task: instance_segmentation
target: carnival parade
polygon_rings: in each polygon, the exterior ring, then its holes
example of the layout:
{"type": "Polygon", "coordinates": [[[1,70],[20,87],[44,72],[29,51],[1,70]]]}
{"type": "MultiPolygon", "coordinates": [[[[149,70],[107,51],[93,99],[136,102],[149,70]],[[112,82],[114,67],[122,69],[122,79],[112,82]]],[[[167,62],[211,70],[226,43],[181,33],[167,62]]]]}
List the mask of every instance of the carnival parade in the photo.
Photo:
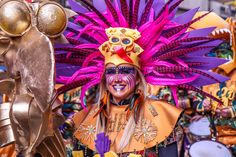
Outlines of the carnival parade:
{"type": "Polygon", "coordinates": [[[201,0],[63,0],[59,1],[37,0],[0,0],[0,157],[236,157],[236,1],[218,0],[201,1],[204,5],[209,4],[207,8],[195,6],[201,0]],[[216,4],[227,6],[227,10],[221,7],[220,12],[212,6],[216,4]]]}

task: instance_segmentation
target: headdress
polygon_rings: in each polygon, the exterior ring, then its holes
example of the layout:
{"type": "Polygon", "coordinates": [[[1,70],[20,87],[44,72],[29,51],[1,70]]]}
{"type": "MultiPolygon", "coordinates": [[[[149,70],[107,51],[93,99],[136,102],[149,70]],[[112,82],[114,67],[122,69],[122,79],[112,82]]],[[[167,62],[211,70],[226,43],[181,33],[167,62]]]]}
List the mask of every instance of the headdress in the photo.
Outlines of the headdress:
{"type": "MultiPolygon", "coordinates": [[[[58,68],[57,75],[61,76],[56,79],[66,85],[59,90],[58,93],[68,90],[77,86],[82,86],[81,100],[83,100],[86,90],[101,82],[106,62],[111,62],[117,65],[123,63],[128,63],[137,66],[142,72],[147,83],[154,85],[163,85],[170,86],[173,92],[179,87],[196,91],[203,92],[196,87],[226,80],[226,78],[211,72],[209,70],[225,62],[225,60],[215,58],[205,57],[206,53],[221,42],[221,41],[206,36],[215,28],[209,28],[187,31],[191,24],[208,15],[207,13],[193,20],[192,19],[198,8],[191,10],[175,18],[175,13],[178,6],[183,0],[169,0],[166,4],[164,0],[149,0],[146,2],[143,0],[115,0],[112,2],[108,0],[93,1],[93,5],[85,0],[81,0],[79,4],[73,0],[69,0],[72,9],[79,14],[70,21],[66,32],[66,37],[70,44],[64,45],[58,45],[56,48],[56,60],[58,68]]],[[[177,100],[176,93],[174,95],[176,102],[177,100]]]]}

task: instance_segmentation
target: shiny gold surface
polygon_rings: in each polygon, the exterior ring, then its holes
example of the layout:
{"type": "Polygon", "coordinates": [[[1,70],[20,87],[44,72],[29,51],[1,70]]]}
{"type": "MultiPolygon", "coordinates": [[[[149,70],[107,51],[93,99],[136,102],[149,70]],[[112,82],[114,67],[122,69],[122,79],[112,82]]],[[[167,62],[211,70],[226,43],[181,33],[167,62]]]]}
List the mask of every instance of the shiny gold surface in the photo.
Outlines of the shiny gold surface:
{"type": "MultiPolygon", "coordinates": [[[[6,94],[10,99],[11,108],[4,108],[10,106],[0,105],[0,147],[5,146],[14,142],[16,149],[16,155],[20,152],[26,157],[32,156],[36,152],[40,152],[38,145],[45,145],[46,151],[51,153],[53,157],[65,157],[66,154],[61,135],[57,128],[64,122],[58,109],[61,103],[50,104],[54,91],[55,63],[53,45],[52,40],[47,37],[56,37],[65,29],[67,20],[66,14],[61,6],[53,2],[49,2],[27,3],[22,0],[0,0],[0,65],[6,65],[8,71],[0,73],[0,93],[6,94]]],[[[50,156],[43,154],[44,157],[50,157],[50,156]]],[[[0,156],[2,155],[0,148],[0,156]]]]}
{"type": "Polygon", "coordinates": [[[59,130],[55,130],[54,134],[48,138],[43,141],[37,148],[38,152],[44,157],[65,157],[66,155],[65,147],[63,141],[62,135],[61,135],[59,130]]]}
{"type": "MultiPolygon", "coordinates": [[[[13,142],[14,142],[15,138],[14,137],[12,128],[11,123],[9,118],[10,106],[12,104],[8,103],[4,103],[0,105],[0,147],[3,147],[13,142]]],[[[1,149],[0,151],[1,153],[1,149]]]]}
{"type": "Polygon", "coordinates": [[[0,154],[4,157],[4,156],[7,157],[16,157],[15,146],[14,142],[13,144],[10,144],[2,148],[0,148],[0,154]]]}
{"type": "Polygon", "coordinates": [[[39,9],[37,16],[37,26],[39,30],[49,36],[53,37],[61,34],[64,29],[65,29],[67,21],[67,19],[66,15],[64,11],[60,6],[55,3],[49,2],[51,3],[47,3],[43,4],[42,5],[39,9]]]}
{"type": "Polygon", "coordinates": [[[7,2],[0,6],[0,28],[6,33],[10,35],[16,36],[20,36],[21,35],[29,28],[31,21],[30,12],[26,5],[24,3],[17,1],[7,1],[7,2]]]}
{"type": "Polygon", "coordinates": [[[14,66],[13,69],[15,69],[21,73],[21,79],[25,87],[27,87],[36,100],[41,111],[45,111],[48,107],[53,95],[54,89],[54,76],[55,72],[54,53],[52,44],[47,36],[38,31],[35,27],[31,27],[31,29],[26,33],[24,35],[21,39],[18,49],[24,50],[17,54],[16,60],[20,63],[14,66]],[[45,65],[47,66],[42,66],[42,64],[45,65]]]}
{"type": "Polygon", "coordinates": [[[13,79],[3,79],[5,80],[0,80],[0,93],[3,94],[9,94],[14,90],[15,84],[15,83],[13,79]]]}

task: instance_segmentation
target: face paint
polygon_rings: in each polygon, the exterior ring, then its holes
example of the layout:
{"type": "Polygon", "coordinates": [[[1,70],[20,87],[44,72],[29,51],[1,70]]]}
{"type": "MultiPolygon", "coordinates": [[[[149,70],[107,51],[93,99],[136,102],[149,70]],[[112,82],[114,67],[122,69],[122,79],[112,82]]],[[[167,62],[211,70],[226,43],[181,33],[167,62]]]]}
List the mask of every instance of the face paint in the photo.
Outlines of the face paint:
{"type": "Polygon", "coordinates": [[[134,93],[136,83],[137,81],[137,73],[133,66],[129,65],[125,66],[121,66],[115,67],[116,66],[108,67],[106,69],[105,74],[106,82],[106,86],[108,90],[113,96],[113,97],[119,101],[128,97],[133,91],[134,93]]]}

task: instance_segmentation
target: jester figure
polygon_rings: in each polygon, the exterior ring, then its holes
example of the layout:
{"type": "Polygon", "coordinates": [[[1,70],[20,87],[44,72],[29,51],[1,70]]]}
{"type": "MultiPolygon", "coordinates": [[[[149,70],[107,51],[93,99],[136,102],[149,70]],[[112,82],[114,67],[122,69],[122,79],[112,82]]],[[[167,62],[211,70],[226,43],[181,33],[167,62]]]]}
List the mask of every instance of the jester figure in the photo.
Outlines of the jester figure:
{"type": "Polygon", "coordinates": [[[69,0],[71,7],[78,15],[73,17],[69,23],[66,32],[66,37],[70,44],[56,46],[56,60],[59,66],[60,64],[67,65],[59,70],[57,81],[66,84],[58,90],[60,95],[61,88],[68,90],[74,88],[82,84],[80,99],[81,104],[84,109],[74,114],[71,122],[74,126],[76,131],[74,135],[85,148],[84,153],[77,148],[73,153],[75,155],[94,156],[169,156],[173,157],[177,156],[176,137],[175,129],[178,124],[178,120],[182,112],[182,110],[163,101],[151,99],[147,95],[147,83],[156,86],[169,86],[174,96],[174,100],[179,101],[175,90],[182,87],[185,90],[193,90],[209,97],[221,103],[218,99],[200,90],[199,86],[205,85],[226,80],[226,78],[207,70],[226,62],[224,59],[212,58],[203,55],[222,42],[206,36],[215,28],[208,28],[186,32],[190,25],[208,14],[208,12],[195,20],[191,20],[196,12],[197,8],[189,11],[179,17],[175,17],[175,11],[182,0],[169,0],[166,4],[164,0],[148,0],[147,2],[140,0],[117,0],[111,1],[107,0],[93,1],[92,4],[86,0],[82,0],[78,3],[73,0],[69,0]],[[87,90],[96,86],[98,87],[95,98],[91,100],[86,99],[85,94],[87,90]],[[79,66],[81,69],[73,70],[74,66],[79,66]],[[74,70],[74,74],[69,74],[74,70]]]}
{"type": "Polygon", "coordinates": [[[54,93],[55,63],[53,43],[63,40],[61,34],[66,27],[68,14],[66,14],[66,10],[57,3],[47,1],[43,2],[39,1],[31,3],[19,0],[0,0],[0,51],[1,65],[6,66],[6,72],[1,72],[0,89],[0,93],[7,97],[7,101],[0,105],[0,148],[0,156],[20,156],[29,157],[33,156],[37,153],[44,157],[64,157],[66,153],[63,142],[58,127],[63,121],[63,119],[58,111],[57,107],[61,104],[52,100],[54,93]]]}

